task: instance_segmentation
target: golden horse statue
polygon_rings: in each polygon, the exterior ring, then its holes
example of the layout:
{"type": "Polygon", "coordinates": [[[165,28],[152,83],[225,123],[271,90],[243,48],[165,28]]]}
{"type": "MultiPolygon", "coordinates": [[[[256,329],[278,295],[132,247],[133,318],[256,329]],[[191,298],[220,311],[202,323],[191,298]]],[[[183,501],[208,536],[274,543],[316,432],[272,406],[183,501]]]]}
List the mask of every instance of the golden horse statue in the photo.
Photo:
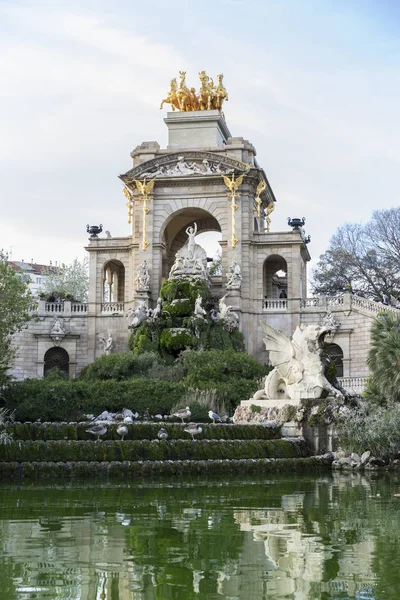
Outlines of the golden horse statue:
{"type": "Polygon", "coordinates": [[[221,110],[224,100],[228,101],[229,100],[227,92],[222,82],[223,78],[223,74],[217,74],[217,86],[214,91],[214,95],[213,99],[212,104],[215,109],[221,110]]]}
{"type": "Polygon", "coordinates": [[[196,110],[192,108],[192,97],[191,92],[186,86],[185,78],[186,78],[186,71],[179,71],[180,81],[179,86],[176,93],[179,103],[179,107],[181,111],[187,111],[196,110]]]}
{"type": "Polygon", "coordinates": [[[162,100],[160,107],[162,110],[164,103],[169,103],[171,106],[173,111],[177,110],[181,110],[179,100],[177,94],[177,88],[178,90],[177,82],[176,78],[175,78],[171,80],[170,86],[170,90],[166,98],[162,100]]]}
{"type": "Polygon", "coordinates": [[[212,102],[215,95],[215,87],[212,79],[208,77],[205,71],[201,71],[199,74],[200,81],[202,85],[199,92],[199,100],[200,110],[211,110],[212,106],[212,102]]]}

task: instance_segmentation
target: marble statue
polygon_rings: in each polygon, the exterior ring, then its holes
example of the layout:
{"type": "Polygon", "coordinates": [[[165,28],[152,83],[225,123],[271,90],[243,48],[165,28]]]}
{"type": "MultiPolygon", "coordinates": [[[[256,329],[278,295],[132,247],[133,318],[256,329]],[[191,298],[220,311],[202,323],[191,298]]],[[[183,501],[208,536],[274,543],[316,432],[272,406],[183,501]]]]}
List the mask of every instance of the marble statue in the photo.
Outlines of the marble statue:
{"type": "Polygon", "coordinates": [[[107,339],[103,338],[100,338],[100,343],[102,344],[103,348],[103,353],[104,355],[108,355],[112,352],[113,348],[113,339],[111,335],[109,335],[107,339]]]}
{"type": "Polygon", "coordinates": [[[139,326],[143,321],[149,318],[149,313],[147,309],[145,301],[139,301],[136,308],[130,307],[126,315],[128,322],[128,328],[135,328],[139,326]]]}
{"type": "Polygon", "coordinates": [[[225,328],[229,331],[233,331],[239,327],[239,317],[237,313],[232,310],[232,306],[226,304],[225,300],[226,296],[223,296],[219,301],[219,309],[216,315],[216,321],[222,321],[225,328]]]}
{"type": "Polygon", "coordinates": [[[150,276],[148,271],[147,262],[145,259],[139,266],[136,270],[137,275],[135,280],[136,290],[139,291],[148,291],[150,288],[150,276]]]}
{"type": "Polygon", "coordinates": [[[230,266],[227,275],[226,273],[227,280],[227,284],[226,288],[232,290],[238,290],[241,288],[242,278],[240,266],[235,260],[230,266]]]}
{"type": "Polygon", "coordinates": [[[192,226],[187,227],[186,232],[188,236],[188,239],[184,246],[176,253],[175,261],[171,268],[169,275],[169,279],[188,278],[208,280],[207,261],[207,255],[205,251],[200,245],[195,242],[195,238],[197,233],[197,225],[195,222],[192,226]]]}
{"type": "Polygon", "coordinates": [[[202,298],[200,294],[199,294],[196,299],[195,303],[194,312],[194,316],[203,318],[206,314],[206,310],[202,307],[202,298]]]}
{"type": "Polygon", "coordinates": [[[162,316],[162,299],[160,296],[157,301],[157,304],[154,310],[152,311],[151,318],[154,320],[162,316]]]}
{"type": "Polygon", "coordinates": [[[329,383],[324,374],[324,368],[321,359],[321,350],[325,335],[331,331],[329,327],[314,325],[297,327],[291,341],[284,335],[267,324],[261,322],[262,327],[265,334],[264,343],[269,355],[270,361],[275,368],[266,377],[264,389],[257,392],[254,396],[254,400],[288,398],[293,400],[308,399],[319,399],[324,391],[338,398],[343,399],[343,394],[329,383]]]}

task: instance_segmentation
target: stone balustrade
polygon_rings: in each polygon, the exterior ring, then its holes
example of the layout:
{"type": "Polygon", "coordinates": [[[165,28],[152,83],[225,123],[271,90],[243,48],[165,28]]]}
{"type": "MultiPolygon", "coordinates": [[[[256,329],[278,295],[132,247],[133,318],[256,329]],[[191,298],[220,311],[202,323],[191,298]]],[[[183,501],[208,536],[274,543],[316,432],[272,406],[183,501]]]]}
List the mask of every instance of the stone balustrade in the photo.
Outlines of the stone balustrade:
{"type": "Polygon", "coordinates": [[[268,300],[268,299],[263,301],[263,308],[264,310],[273,311],[286,311],[288,307],[287,304],[287,299],[274,299],[268,300]]]}
{"type": "Polygon", "coordinates": [[[73,302],[69,300],[65,300],[64,302],[48,302],[41,299],[38,301],[31,302],[28,307],[28,312],[31,314],[36,314],[39,316],[55,316],[59,315],[64,317],[75,316],[84,316],[88,311],[88,303],[73,302]]]}
{"type": "Polygon", "coordinates": [[[104,315],[117,315],[124,314],[124,303],[122,302],[107,302],[101,304],[101,314],[104,315]]]}
{"type": "Polygon", "coordinates": [[[366,377],[341,377],[343,378],[338,378],[338,380],[344,389],[352,394],[356,394],[361,395],[366,387],[367,379],[366,377]]]}

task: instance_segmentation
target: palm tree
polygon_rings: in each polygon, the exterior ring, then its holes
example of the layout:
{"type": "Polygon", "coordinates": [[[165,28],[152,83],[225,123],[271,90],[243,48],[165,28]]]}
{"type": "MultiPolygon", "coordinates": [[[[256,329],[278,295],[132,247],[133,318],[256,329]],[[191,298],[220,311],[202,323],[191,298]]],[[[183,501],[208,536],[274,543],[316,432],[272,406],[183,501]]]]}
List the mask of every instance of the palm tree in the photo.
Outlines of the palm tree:
{"type": "Polygon", "coordinates": [[[369,351],[367,362],[371,372],[371,375],[366,392],[367,397],[377,400],[381,403],[387,403],[400,402],[400,314],[392,313],[382,313],[375,321],[371,328],[371,347],[369,351]]]}

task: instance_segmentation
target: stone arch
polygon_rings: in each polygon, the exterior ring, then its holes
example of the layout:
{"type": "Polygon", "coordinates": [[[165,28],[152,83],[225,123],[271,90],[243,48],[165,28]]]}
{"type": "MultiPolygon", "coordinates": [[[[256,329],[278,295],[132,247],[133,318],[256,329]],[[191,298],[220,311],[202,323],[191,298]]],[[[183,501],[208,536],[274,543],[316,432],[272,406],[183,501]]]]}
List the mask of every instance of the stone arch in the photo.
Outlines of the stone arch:
{"type": "Polygon", "coordinates": [[[102,270],[102,302],[123,302],[125,293],[125,268],[122,262],[116,259],[111,259],[104,263],[102,270]]]}
{"type": "Polygon", "coordinates": [[[187,227],[196,222],[197,226],[197,234],[211,231],[222,232],[222,227],[218,219],[209,211],[199,207],[192,206],[186,207],[176,211],[168,216],[160,230],[160,241],[164,249],[162,260],[162,278],[168,277],[169,271],[175,259],[176,252],[185,244],[188,238],[186,232],[187,227]]]}
{"type": "Polygon", "coordinates": [[[335,363],[336,367],[336,377],[344,377],[343,361],[344,355],[342,348],[338,344],[334,343],[324,343],[324,353],[335,363]]]}
{"type": "Polygon", "coordinates": [[[67,379],[69,376],[69,355],[67,351],[63,348],[59,347],[52,347],[45,352],[44,359],[44,369],[43,374],[45,378],[54,368],[60,369],[64,374],[65,372],[67,379]]]}
{"type": "Polygon", "coordinates": [[[263,283],[264,301],[271,300],[283,299],[288,297],[288,267],[286,259],[282,256],[277,254],[272,254],[265,259],[263,266],[263,283]]]}

